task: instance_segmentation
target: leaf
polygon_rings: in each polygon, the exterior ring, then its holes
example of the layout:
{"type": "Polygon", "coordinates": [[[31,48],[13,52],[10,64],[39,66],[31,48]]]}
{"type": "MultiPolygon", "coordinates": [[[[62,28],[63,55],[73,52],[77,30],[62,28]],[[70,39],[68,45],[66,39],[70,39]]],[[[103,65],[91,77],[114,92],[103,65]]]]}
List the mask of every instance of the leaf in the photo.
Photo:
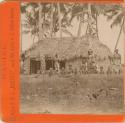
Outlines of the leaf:
{"type": "Polygon", "coordinates": [[[113,27],[121,24],[124,17],[124,13],[121,13],[117,15],[114,20],[112,24],[111,25],[111,29],[113,27]]]}

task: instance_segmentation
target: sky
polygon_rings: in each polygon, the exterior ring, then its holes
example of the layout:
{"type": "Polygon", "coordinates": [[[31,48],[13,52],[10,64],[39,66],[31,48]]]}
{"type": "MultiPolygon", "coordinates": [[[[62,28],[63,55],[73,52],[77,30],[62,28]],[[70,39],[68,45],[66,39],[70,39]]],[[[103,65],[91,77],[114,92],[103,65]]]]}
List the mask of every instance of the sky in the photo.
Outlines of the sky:
{"type": "MultiPolygon", "coordinates": [[[[112,28],[110,27],[111,23],[111,21],[107,21],[106,17],[102,15],[101,14],[98,18],[98,27],[99,35],[99,39],[103,44],[107,45],[112,52],[114,51],[115,46],[120,30],[120,26],[115,26],[112,28]]],[[[22,34],[22,47],[23,51],[27,49],[31,46],[33,42],[32,38],[30,34],[22,34]]],[[[124,62],[124,56],[123,58],[124,54],[124,35],[123,30],[118,44],[119,53],[121,54],[122,58],[122,62],[124,62]]],[[[72,23],[73,27],[67,29],[75,36],[77,36],[78,26],[79,24],[76,18],[75,18],[72,23]]],[[[86,28],[86,24],[82,24],[82,28],[81,26],[82,30],[81,31],[83,35],[84,35],[86,28]]],[[[65,37],[69,36],[64,34],[61,36],[65,37]]],[[[25,19],[25,18],[23,14],[21,18],[24,19],[25,19]]],[[[35,42],[39,41],[37,40],[39,39],[35,38],[35,42]]],[[[56,36],[59,37],[59,35],[57,32],[56,36]]]]}

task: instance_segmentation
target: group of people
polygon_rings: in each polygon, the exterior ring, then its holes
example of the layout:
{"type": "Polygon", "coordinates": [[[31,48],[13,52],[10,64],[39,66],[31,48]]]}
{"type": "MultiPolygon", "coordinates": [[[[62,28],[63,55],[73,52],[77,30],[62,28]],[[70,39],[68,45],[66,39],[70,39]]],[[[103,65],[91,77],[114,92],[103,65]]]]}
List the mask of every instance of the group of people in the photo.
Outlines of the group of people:
{"type": "MultiPolygon", "coordinates": [[[[120,73],[122,72],[121,61],[121,56],[118,51],[118,49],[116,49],[113,56],[109,58],[110,62],[109,66],[108,64],[107,66],[107,70],[104,70],[104,66],[102,65],[103,66],[98,66],[98,64],[95,59],[94,55],[93,50],[90,49],[88,52],[88,54],[87,59],[83,60],[81,64],[80,66],[79,64],[79,67],[74,68],[72,64],[69,64],[68,68],[66,71],[65,68],[60,69],[59,63],[58,61],[58,57],[56,54],[55,59],[55,69],[58,73],[65,74],[95,74],[99,73],[97,74],[102,74],[106,73],[109,74],[116,73],[120,73]]],[[[51,69],[50,71],[52,71],[51,69]]]]}

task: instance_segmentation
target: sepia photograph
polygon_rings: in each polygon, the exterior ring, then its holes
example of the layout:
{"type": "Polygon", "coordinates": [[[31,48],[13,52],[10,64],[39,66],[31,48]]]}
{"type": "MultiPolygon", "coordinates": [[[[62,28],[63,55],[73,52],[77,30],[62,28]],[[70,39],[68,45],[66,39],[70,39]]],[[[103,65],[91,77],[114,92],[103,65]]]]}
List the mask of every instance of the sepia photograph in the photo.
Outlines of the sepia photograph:
{"type": "Polygon", "coordinates": [[[116,3],[78,3],[72,2],[62,3],[54,2],[48,3],[42,2],[21,2],[20,8],[21,12],[20,28],[20,113],[25,114],[108,114],[124,114],[124,72],[124,35],[125,31],[124,22],[124,9],[122,4],[116,3]]]}

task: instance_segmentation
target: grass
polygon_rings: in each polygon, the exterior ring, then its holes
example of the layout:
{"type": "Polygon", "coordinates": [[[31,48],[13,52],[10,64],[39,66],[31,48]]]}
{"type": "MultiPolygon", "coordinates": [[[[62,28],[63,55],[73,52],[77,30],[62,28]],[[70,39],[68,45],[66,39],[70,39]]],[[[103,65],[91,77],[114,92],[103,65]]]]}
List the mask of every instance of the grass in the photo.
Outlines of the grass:
{"type": "Polygon", "coordinates": [[[104,113],[112,114],[123,113],[124,110],[123,107],[124,102],[123,101],[124,96],[123,93],[123,75],[105,75],[107,74],[102,75],[97,74],[93,75],[92,74],[90,75],[79,75],[64,77],[56,75],[54,75],[50,77],[47,75],[29,75],[31,76],[25,75],[21,75],[21,112],[24,113],[42,113],[63,114],[99,114],[101,113],[106,114],[104,113]]]}

